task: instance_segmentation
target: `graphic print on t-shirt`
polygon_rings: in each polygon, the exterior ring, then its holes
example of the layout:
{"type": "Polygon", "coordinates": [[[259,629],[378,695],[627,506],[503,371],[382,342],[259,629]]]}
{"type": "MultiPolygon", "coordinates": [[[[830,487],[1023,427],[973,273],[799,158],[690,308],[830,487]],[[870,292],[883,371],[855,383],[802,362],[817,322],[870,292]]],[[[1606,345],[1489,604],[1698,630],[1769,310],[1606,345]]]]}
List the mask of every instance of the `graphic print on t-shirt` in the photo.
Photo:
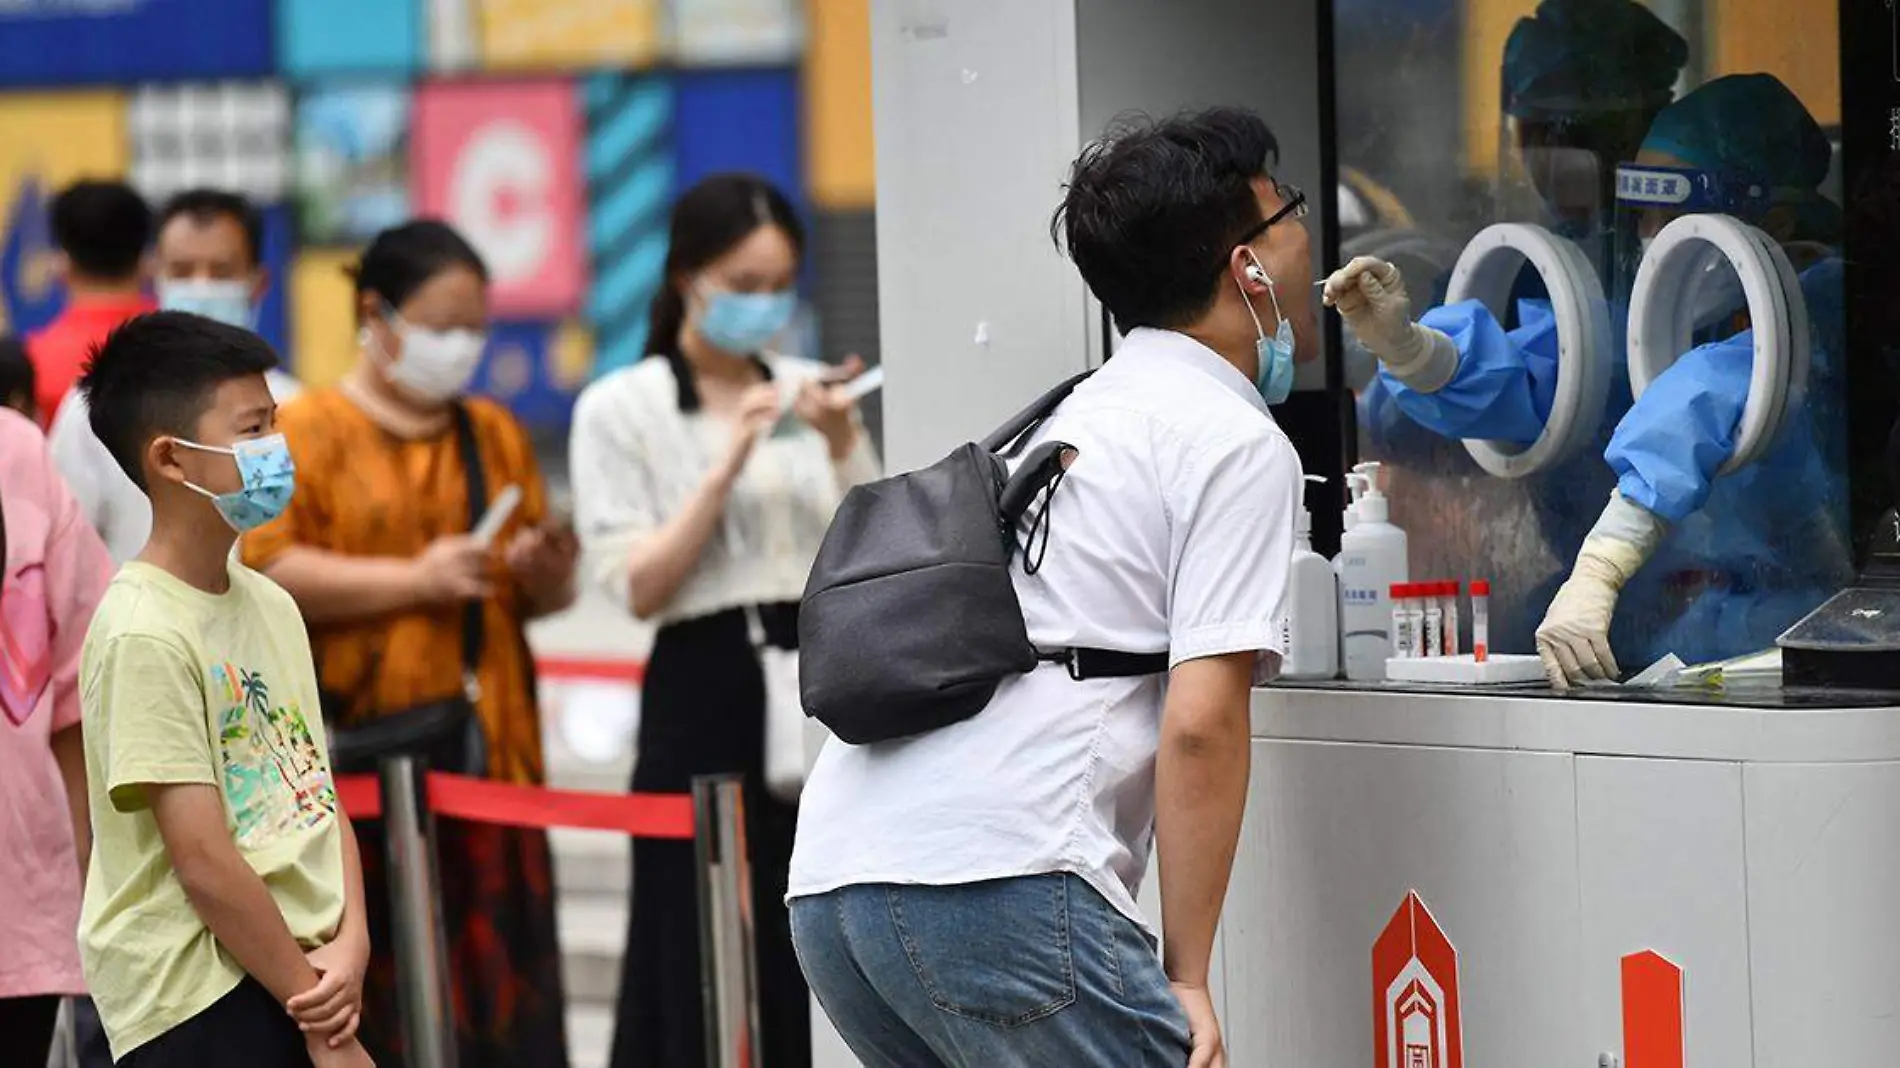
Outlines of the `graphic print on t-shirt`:
{"type": "Polygon", "coordinates": [[[261,848],[287,834],[315,826],[336,812],[337,801],[331,777],[300,706],[294,700],[287,706],[274,702],[262,674],[223,663],[210,666],[207,697],[219,704],[217,719],[222,784],[239,847],[249,849],[261,848]]]}

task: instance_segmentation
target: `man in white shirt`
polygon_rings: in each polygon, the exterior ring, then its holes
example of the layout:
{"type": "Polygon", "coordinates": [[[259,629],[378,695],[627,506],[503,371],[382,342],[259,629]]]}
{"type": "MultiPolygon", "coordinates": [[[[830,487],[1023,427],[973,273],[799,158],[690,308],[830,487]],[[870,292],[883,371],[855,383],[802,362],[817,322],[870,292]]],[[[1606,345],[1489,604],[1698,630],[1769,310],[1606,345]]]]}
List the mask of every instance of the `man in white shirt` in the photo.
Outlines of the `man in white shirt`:
{"type": "MultiPolygon", "coordinates": [[[[176,195],[160,211],[154,255],[157,298],[161,309],[191,312],[247,329],[254,328],[256,310],[272,281],[261,259],[262,217],[240,194],[199,188],[176,195]]],[[[141,551],[150,532],[150,503],[93,434],[84,397],[76,391],[62,404],[48,436],[56,466],[77,497],[83,513],[105,542],[115,562],[123,562],[141,551]]],[[[275,369],[266,375],[274,397],[281,404],[300,389],[297,381],[275,369]]]]}
{"type": "Polygon", "coordinates": [[[911,739],[867,746],[827,745],[804,792],[790,880],[794,940],[813,991],[855,1054],[873,1068],[1226,1064],[1208,990],[1209,961],[1248,789],[1249,688],[1277,673],[1302,470],[1294,449],[1267,412],[1289,387],[1294,356],[1317,350],[1303,194],[1271,179],[1278,148],[1266,126],[1250,112],[1218,110],[1123,131],[1089,149],[1075,165],[1056,223],[1083,277],[1127,336],[1112,360],[1072,395],[1036,434],[1080,449],[1049,507],[1047,551],[1036,574],[1013,574],[1031,639],[1039,647],[1170,653],[1168,677],[1076,681],[1054,664],[1005,682],[978,717],[911,739]],[[1134,897],[1155,843],[1161,854],[1163,961],[1134,897]]]}

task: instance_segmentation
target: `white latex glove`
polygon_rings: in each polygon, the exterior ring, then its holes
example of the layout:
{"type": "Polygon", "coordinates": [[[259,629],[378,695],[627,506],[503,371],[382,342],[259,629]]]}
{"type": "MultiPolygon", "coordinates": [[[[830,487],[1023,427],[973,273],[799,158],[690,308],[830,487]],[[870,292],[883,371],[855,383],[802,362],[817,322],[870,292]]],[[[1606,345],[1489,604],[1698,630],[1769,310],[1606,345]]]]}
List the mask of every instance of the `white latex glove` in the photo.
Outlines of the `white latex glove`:
{"type": "Polygon", "coordinates": [[[1412,321],[1409,298],[1401,271],[1388,261],[1362,255],[1328,277],[1322,295],[1323,304],[1336,308],[1362,345],[1380,359],[1385,368],[1409,388],[1428,393],[1441,389],[1457,371],[1458,356],[1455,344],[1443,333],[1412,321]]]}
{"type": "Polygon", "coordinates": [[[1643,566],[1669,529],[1666,521],[1615,493],[1582,547],[1571,575],[1558,591],[1536,633],[1536,644],[1551,685],[1560,692],[1591,679],[1616,679],[1620,673],[1607,636],[1621,589],[1643,566]]]}

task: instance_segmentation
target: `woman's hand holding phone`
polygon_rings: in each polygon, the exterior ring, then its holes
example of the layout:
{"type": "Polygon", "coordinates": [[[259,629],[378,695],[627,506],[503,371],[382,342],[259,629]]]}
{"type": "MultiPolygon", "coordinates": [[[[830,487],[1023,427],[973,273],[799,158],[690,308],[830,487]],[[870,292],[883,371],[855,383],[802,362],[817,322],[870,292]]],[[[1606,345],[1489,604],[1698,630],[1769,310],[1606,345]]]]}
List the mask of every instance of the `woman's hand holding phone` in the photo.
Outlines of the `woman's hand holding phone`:
{"type": "Polygon", "coordinates": [[[854,353],[841,365],[818,378],[809,379],[801,383],[793,402],[793,409],[799,418],[818,431],[826,438],[833,460],[841,460],[848,456],[856,443],[857,427],[855,417],[856,399],[844,384],[864,372],[864,361],[854,353]]]}

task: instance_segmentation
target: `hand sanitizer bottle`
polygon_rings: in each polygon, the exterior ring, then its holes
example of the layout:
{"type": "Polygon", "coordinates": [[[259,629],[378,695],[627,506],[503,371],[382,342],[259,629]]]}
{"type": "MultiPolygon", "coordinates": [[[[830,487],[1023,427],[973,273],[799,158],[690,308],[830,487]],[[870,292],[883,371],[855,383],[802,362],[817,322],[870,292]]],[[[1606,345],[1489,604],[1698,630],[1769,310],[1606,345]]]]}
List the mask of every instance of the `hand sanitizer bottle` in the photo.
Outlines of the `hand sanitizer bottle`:
{"type": "Polygon", "coordinates": [[[1378,477],[1382,464],[1370,462],[1356,465],[1353,471],[1365,478],[1367,489],[1359,504],[1359,521],[1343,535],[1338,563],[1339,589],[1339,620],[1346,678],[1357,681],[1384,680],[1386,659],[1393,655],[1390,634],[1391,608],[1390,587],[1410,581],[1406,533],[1389,521],[1389,504],[1380,487],[1378,477]]]}
{"type": "MultiPolygon", "coordinates": [[[[1332,565],[1311,548],[1311,509],[1303,505],[1296,519],[1296,542],[1292,558],[1287,612],[1284,618],[1285,654],[1280,677],[1293,680],[1318,680],[1335,678],[1338,673],[1339,644],[1337,619],[1338,603],[1336,575],[1332,565]]],[[[1307,475],[1308,483],[1325,483],[1323,476],[1307,475]]]]}

